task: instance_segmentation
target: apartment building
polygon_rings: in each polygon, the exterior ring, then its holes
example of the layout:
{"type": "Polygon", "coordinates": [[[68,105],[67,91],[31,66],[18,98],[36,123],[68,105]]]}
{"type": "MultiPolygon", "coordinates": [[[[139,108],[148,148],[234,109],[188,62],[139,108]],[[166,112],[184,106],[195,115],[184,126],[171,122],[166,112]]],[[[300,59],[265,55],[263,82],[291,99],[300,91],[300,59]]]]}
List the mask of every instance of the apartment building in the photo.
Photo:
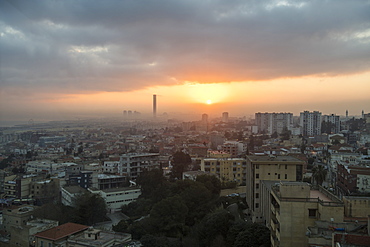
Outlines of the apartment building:
{"type": "Polygon", "coordinates": [[[315,111],[312,112],[306,111],[300,113],[300,125],[302,129],[302,132],[301,132],[303,136],[311,136],[320,135],[321,133],[321,112],[315,111]]]}
{"type": "Polygon", "coordinates": [[[34,207],[30,205],[22,206],[12,206],[3,210],[3,228],[5,232],[8,237],[6,244],[1,242],[1,241],[6,239],[0,239],[0,246],[13,246],[30,247],[33,240],[33,235],[37,233],[45,230],[55,226],[59,223],[56,221],[44,219],[33,219],[33,215],[34,207]]]}
{"type": "Polygon", "coordinates": [[[285,128],[289,130],[293,129],[293,114],[291,113],[263,113],[257,112],[259,113],[255,113],[255,118],[256,124],[258,127],[260,133],[263,132],[267,133],[267,134],[271,135],[276,132],[276,133],[281,134],[284,129],[285,128]]]}
{"type": "Polygon", "coordinates": [[[264,222],[265,220],[261,208],[260,189],[261,181],[265,180],[272,181],[302,181],[303,177],[303,171],[304,161],[303,161],[291,156],[249,155],[246,158],[246,200],[248,204],[251,218],[253,222],[264,222]]]}
{"type": "Polygon", "coordinates": [[[230,154],[233,156],[242,155],[240,154],[246,153],[247,147],[244,143],[236,141],[225,141],[221,146],[222,151],[230,154]]]}
{"type": "Polygon", "coordinates": [[[218,176],[221,180],[228,181],[235,181],[239,184],[246,184],[246,160],[243,158],[205,158],[201,160],[201,171],[205,171],[218,176]]]}
{"type": "Polygon", "coordinates": [[[331,131],[330,132],[334,134],[340,132],[340,117],[334,114],[330,114],[332,115],[324,115],[322,119],[322,120],[331,125],[330,128],[331,131]]]}
{"type": "Polygon", "coordinates": [[[309,240],[306,235],[308,227],[315,226],[316,221],[324,221],[336,223],[343,222],[344,216],[344,204],[336,197],[321,187],[316,188],[307,183],[301,182],[284,182],[282,181],[271,187],[270,198],[270,202],[266,201],[262,202],[270,205],[271,211],[269,227],[271,231],[271,241],[272,247],[282,246],[286,247],[309,246],[309,240]]]}
{"type": "Polygon", "coordinates": [[[32,177],[30,176],[24,176],[12,175],[4,178],[4,193],[2,197],[5,198],[15,198],[19,199],[28,198],[30,194],[30,184],[32,181],[32,177]]]}
{"type": "Polygon", "coordinates": [[[145,170],[150,170],[155,168],[159,168],[161,163],[160,156],[158,153],[127,153],[129,154],[125,154],[120,157],[120,161],[118,167],[118,174],[131,179],[135,179],[145,170]]]}
{"type": "Polygon", "coordinates": [[[370,193],[370,168],[365,166],[356,165],[349,165],[337,164],[336,179],[336,187],[340,195],[350,195],[357,192],[360,193],[370,193]]]}

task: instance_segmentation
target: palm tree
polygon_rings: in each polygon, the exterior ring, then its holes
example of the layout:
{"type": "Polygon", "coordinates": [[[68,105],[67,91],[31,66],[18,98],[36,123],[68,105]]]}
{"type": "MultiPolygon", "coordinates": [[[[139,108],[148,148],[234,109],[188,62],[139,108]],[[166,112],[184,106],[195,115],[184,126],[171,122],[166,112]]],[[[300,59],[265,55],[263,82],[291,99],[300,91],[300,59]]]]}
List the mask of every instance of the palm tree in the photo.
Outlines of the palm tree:
{"type": "Polygon", "coordinates": [[[327,174],[327,170],[321,165],[317,165],[311,170],[313,171],[312,176],[317,185],[323,185],[321,184],[325,181],[327,174]]]}

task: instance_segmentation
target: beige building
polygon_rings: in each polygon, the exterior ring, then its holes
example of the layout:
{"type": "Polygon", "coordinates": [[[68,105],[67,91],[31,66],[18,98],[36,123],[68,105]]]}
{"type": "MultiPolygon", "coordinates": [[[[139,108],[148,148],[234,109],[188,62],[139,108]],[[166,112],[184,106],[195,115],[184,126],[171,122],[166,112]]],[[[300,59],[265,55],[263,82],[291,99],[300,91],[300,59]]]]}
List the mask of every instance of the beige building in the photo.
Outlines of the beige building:
{"type": "Polygon", "coordinates": [[[246,160],[243,158],[205,158],[201,160],[201,171],[209,172],[209,173],[217,175],[222,181],[235,181],[239,183],[237,184],[242,184],[246,182],[246,160]]]}
{"type": "Polygon", "coordinates": [[[32,180],[32,176],[24,176],[10,175],[12,176],[5,177],[4,186],[4,193],[3,198],[16,198],[20,199],[27,198],[29,197],[30,191],[29,186],[32,180]]]}
{"type": "Polygon", "coordinates": [[[283,156],[251,155],[246,157],[246,200],[250,210],[250,215],[253,222],[265,222],[261,207],[261,181],[265,180],[278,182],[281,181],[302,181],[303,175],[303,167],[304,163],[303,161],[291,156],[283,156]]]}
{"type": "Polygon", "coordinates": [[[281,182],[271,187],[270,206],[271,210],[269,227],[271,231],[271,243],[273,247],[278,246],[290,247],[303,246],[309,246],[309,242],[306,236],[308,227],[314,227],[316,221],[324,221],[336,223],[343,222],[344,216],[344,204],[336,197],[321,187],[313,188],[310,184],[302,182],[281,182]]]}
{"type": "Polygon", "coordinates": [[[342,200],[343,200],[345,207],[345,217],[358,218],[367,218],[370,214],[370,197],[365,197],[347,196],[343,196],[342,200]]]}
{"type": "MultiPolygon", "coordinates": [[[[7,246],[12,247],[18,246],[29,247],[33,242],[33,235],[37,233],[58,225],[58,222],[56,221],[44,219],[32,219],[32,215],[35,207],[28,205],[24,206],[12,206],[3,210],[3,226],[7,236],[8,236],[7,246]]],[[[3,246],[1,242],[0,241],[0,246],[3,246]]]]}

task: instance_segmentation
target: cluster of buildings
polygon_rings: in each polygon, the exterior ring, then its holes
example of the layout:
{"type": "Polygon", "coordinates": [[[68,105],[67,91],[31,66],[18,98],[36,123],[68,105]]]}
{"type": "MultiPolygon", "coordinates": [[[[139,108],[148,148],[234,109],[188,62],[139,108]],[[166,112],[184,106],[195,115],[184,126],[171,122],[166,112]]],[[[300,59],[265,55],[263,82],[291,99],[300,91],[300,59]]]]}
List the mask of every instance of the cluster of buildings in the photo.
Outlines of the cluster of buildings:
{"type": "MultiPolygon", "coordinates": [[[[204,113],[199,121],[184,122],[172,119],[165,122],[128,121],[96,122],[60,122],[0,129],[0,187],[1,205],[4,209],[2,222],[8,235],[15,236],[16,226],[10,229],[7,212],[23,215],[23,211],[13,205],[29,204],[28,212],[32,212],[30,204],[39,205],[57,201],[73,207],[74,198],[84,192],[99,194],[105,201],[110,212],[120,211],[121,206],[136,200],[142,193],[135,180],[146,170],[161,168],[167,175],[171,170],[171,155],[177,151],[183,151],[192,157],[191,172],[184,173],[184,178],[194,178],[197,173],[216,175],[223,183],[231,181],[246,188],[246,201],[249,207],[246,213],[249,220],[266,225],[271,231],[272,246],[331,246],[335,243],[357,241],[358,237],[368,241],[368,215],[370,211],[370,115],[363,113],[360,119],[330,115],[323,115],[317,111],[312,112],[304,111],[299,117],[289,113],[255,113],[255,119],[232,119],[226,111],[217,119],[211,119],[204,113]],[[327,173],[322,186],[313,185],[313,168],[321,165],[327,173]]],[[[79,230],[54,241],[75,241],[74,246],[92,239],[103,239],[104,231],[83,226],[76,226],[79,230]]],[[[42,233],[45,229],[66,229],[56,223],[44,221],[46,225],[36,224],[39,230],[28,230],[29,241],[38,246],[50,244],[42,233]]],[[[35,229],[28,220],[17,220],[22,229],[35,229]]],[[[11,246],[25,246],[10,237],[11,246]]]]}

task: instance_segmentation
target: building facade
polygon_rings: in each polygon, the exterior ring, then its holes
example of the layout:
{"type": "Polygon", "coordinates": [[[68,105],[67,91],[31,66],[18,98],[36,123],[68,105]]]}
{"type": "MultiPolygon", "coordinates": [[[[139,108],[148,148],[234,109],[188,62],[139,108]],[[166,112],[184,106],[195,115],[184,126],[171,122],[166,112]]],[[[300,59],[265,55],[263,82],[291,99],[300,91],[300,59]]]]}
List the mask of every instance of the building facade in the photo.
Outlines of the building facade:
{"type": "Polygon", "coordinates": [[[306,235],[308,227],[315,226],[315,221],[343,222],[344,214],[344,204],[337,198],[321,187],[313,188],[310,184],[302,182],[281,182],[272,187],[271,192],[271,217],[269,225],[271,232],[271,243],[273,247],[278,246],[290,247],[303,246],[311,246],[306,235]]]}
{"type": "Polygon", "coordinates": [[[246,184],[246,160],[243,158],[205,158],[201,160],[201,171],[209,172],[211,174],[217,175],[221,181],[235,181],[239,184],[246,184]]]}
{"type": "Polygon", "coordinates": [[[127,153],[129,154],[122,155],[120,158],[120,162],[118,168],[118,174],[130,179],[136,179],[143,171],[148,170],[161,167],[160,166],[160,155],[156,153],[127,153]]]}
{"type": "Polygon", "coordinates": [[[315,111],[311,112],[307,111],[305,111],[300,113],[300,125],[302,129],[301,133],[302,133],[303,136],[311,136],[320,135],[321,133],[321,112],[315,111]]]}
{"type": "Polygon", "coordinates": [[[293,114],[291,113],[263,113],[257,112],[259,113],[255,113],[255,120],[260,132],[264,132],[270,135],[271,135],[276,132],[277,134],[281,134],[285,128],[290,131],[293,127],[293,114]]]}
{"type": "Polygon", "coordinates": [[[330,124],[330,133],[331,133],[335,134],[340,132],[340,117],[334,114],[330,114],[332,115],[324,115],[322,119],[323,123],[324,121],[328,124],[330,124]]]}
{"type": "Polygon", "coordinates": [[[249,207],[251,217],[253,222],[265,222],[261,207],[261,181],[265,180],[272,181],[302,181],[303,177],[303,171],[304,161],[303,161],[291,156],[248,155],[246,158],[246,200],[249,207]]]}
{"type": "Polygon", "coordinates": [[[98,194],[104,199],[107,205],[107,207],[110,212],[116,212],[121,210],[121,205],[126,205],[136,200],[141,194],[141,189],[137,187],[123,187],[119,188],[115,188],[99,190],[94,188],[88,189],[89,191],[93,193],[98,194]]]}

